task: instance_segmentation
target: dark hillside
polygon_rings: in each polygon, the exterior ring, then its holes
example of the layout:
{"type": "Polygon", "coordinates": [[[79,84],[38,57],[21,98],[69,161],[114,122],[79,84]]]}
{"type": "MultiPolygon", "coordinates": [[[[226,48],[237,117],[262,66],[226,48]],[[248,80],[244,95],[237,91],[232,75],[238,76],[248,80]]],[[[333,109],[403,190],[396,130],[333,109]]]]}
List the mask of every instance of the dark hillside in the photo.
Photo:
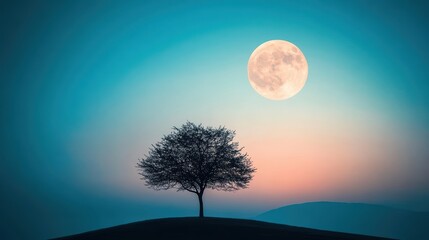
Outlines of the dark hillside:
{"type": "Polygon", "coordinates": [[[220,218],[198,218],[190,217],[188,218],[171,218],[150,220],[132,223],[89,232],[66,237],[58,238],[63,240],[70,239],[118,239],[122,240],[133,239],[175,239],[200,240],[205,239],[209,240],[213,239],[243,239],[247,240],[258,239],[282,239],[305,240],[360,239],[383,239],[368,236],[317,230],[306,228],[295,227],[284,225],[251,220],[220,218]]]}

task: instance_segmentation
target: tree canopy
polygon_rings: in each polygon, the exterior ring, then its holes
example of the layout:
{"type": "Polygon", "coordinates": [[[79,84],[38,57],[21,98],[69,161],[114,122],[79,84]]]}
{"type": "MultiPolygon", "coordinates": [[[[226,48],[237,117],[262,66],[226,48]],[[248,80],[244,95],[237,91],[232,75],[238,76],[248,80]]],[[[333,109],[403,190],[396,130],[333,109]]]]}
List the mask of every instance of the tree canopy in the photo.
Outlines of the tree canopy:
{"type": "Polygon", "coordinates": [[[239,146],[238,142],[234,142],[235,132],[222,127],[215,128],[203,126],[188,122],[179,127],[173,127],[173,131],[169,134],[164,136],[161,141],[152,145],[148,154],[144,158],[140,159],[137,165],[144,180],[148,186],[156,190],[175,188],[179,191],[185,190],[197,194],[200,202],[200,217],[204,216],[202,197],[205,189],[212,189],[230,191],[246,188],[252,178],[252,174],[256,169],[252,167],[251,159],[246,153],[242,153],[243,148],[239,146]]]}

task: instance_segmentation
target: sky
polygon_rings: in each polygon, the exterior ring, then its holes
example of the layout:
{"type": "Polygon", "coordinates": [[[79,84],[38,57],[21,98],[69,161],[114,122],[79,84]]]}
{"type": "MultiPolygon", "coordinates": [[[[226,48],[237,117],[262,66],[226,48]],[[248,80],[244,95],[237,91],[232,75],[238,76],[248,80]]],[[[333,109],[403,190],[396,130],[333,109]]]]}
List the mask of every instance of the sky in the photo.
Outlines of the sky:
{"type": "Polygon", "coordinates": [[[372,203],[418,211],[429,211],[429,81],[429,30],[427,26],[429,5],[423,1],[304,1],[1,1],[0,6],[0,102],[1,108],[0,211],[0,234],[7,239],[43,239],[151,218],[197,215],[198,202],[194,194],[174,191],[156,191],[146,188],[135,165],[161,137],[187,121],[215,127],[223,126],[236,131],[236,139],[249,155],[257,171],[248,189],[232,192],[207,191],[205,195],[206,216],[251,218],[267,210],[289,204],[313,201],[337,201],[372,203]],[[252,89],[247,77],[247,62],[254,49],[266,41],[276,39],[286,40],[298,46],[307,59],[309,75],[306,85],[295,97],[282,101],[272,101],[262,97],[252,89]]]}

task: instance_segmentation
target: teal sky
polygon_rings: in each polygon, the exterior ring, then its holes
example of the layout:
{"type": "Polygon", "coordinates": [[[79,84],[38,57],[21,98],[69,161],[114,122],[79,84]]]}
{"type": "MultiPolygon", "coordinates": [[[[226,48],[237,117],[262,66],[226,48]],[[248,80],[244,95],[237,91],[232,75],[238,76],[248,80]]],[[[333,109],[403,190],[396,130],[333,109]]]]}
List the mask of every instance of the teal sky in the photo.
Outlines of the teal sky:
{"type": "Polygon", "coordinates": [[[129,1],[60,1],[13,2],[0,2],[0,54],[1,158],[0,162],[1,224],[10,228],[1,230],[0,235],[12,239],[40,239],[149,218],[196,214],[197,200],[190,194],[172,191],[158,192],[147,189],[137,173],[136,163],[160,137],[188,120],[210,126],[224,125],[237,131],[237,138],[252,158],[258,170],[249,189],[233,193],[209,192],[206,197],[207,215],[250,218],[268,209],[292,203],[323,200],[376,203],[419,211],[429,211],[429,145],[429,97],[428,4],[423,1],[129,1]],[[253,50],[262,43],[274,39],[288,40],[298,46],[306,57],[309,67],[309,78],[303,90],[293,98],[283,101],[270,101],[257,94],[247,81],[247,61],[253,50]]]}

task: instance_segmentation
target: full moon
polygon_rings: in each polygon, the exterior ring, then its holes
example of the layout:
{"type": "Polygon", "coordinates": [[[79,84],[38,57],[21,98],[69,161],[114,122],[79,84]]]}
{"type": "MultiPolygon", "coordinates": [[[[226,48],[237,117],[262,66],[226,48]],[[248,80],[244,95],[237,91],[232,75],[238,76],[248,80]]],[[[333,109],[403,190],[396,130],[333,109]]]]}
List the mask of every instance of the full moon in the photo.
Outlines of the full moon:
{"type": "Polygon", "coordinates": [[[248,78],[251,85],[257,93],[271,100],[282,100],[287,99],[297,94],[305,85],[308,75],[308,65],[305,56],[298,47],[288,41],[280,40],[272,40],[264,43],[257,47],[252,53],[248,62],[248,78]]]}

